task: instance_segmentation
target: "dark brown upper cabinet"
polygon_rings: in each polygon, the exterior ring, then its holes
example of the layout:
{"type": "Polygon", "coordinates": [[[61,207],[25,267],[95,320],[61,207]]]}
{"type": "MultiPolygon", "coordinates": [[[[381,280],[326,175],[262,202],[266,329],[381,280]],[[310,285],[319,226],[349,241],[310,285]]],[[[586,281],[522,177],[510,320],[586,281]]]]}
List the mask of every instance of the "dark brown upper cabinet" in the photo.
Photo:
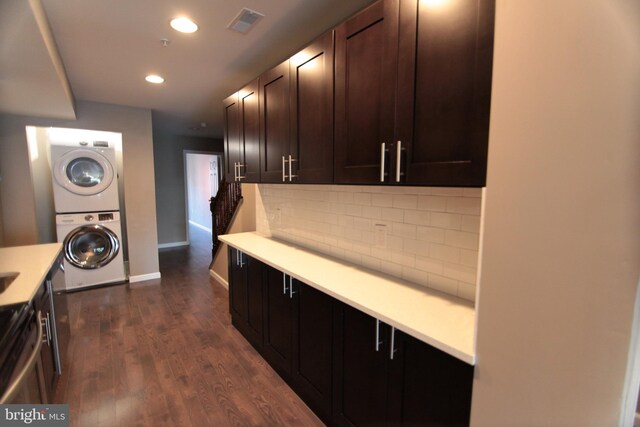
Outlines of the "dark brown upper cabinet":
{"type": "Polygon", "coordinates": [[[394,138],[394,114],[396,93],[398,42],[398,0],[385,0],[376,2],[337,27],[335,31],[335,153],[334,176],[336,183],[365,183],[388,182],[390,178],[387,166],[394,138]]]}
{"type": "Polygon", "coordinates": [[[396,113],[396,154],[400,152],[399,169],[390,168],[397,174],[392,180],[404,183],[449,186],[485,186],[491,87],[495,0],[460,0],[435,4],[417,0],[401,0],[400,7],[398,74],[398,93],[396,113]]]}
{"type": "MultiPolygon", "coordinates": [[[[290,83],[291,97],[290,114],[291,136],[290,145],[291,165],[291,176],[284,179],[291,182],[310,183],[333,183],[333,127],[334,49],[333,30],[327,33],[290,58],[290,83]]],[[[289,166],[287,157],[285,166],[289,166]]]]}
{"type": "Polygon", "coordinates": [[[224,118],[225,126],[224,139],[226,155],[225,174],[227,181],[253,182],[260,182],[260,157],[259,120],[258,81],[257,79],[223,101],[224,109],[224,118]]]}
{"type": "Polygon", "coordinates": [[[240,123],[239,112],[238,94],[237,92],[223,100],[224,139],[225,161],[225,178],[227,182],[237,181],[238,174],[237,167],[240,160],[240,144],[239,127],[240,123]]]}
{"type": "Polygon", "coordinates": [[[259,79],[260,121],[260,149],[261,165],[260,170],[261,182],[283,182],[289,174],[289,161],[290,113],[289,108],[290,102],[289,59],[262,74],[259,79]]]}
{"type": "Polygon", "coordinates": [[[485,182],[489,119],[493,38],[494,0],[463,0],[437,3],[414,0],[380,0],[336,28],[336,138],[335,183],[384,183],[447,186],[483,186],[485,182]]]}

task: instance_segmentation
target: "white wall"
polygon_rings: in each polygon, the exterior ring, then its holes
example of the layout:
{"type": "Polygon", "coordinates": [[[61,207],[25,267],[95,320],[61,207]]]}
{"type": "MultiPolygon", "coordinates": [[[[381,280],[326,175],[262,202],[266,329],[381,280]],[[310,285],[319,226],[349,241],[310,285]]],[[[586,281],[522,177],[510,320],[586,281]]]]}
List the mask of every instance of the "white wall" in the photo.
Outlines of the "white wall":
{"type": "Polygon", "coordinates": [[[125,203],[127,211],[126,222],[128,241],[130,275],[136,276],[159,273],[157,242],[151,110],[82,101],[77,103],[77,120],[61,120],[9,115],[0,115],[0,173],[2,177],[0,192],[3,202],[2,211],[5,245],[10,246],[38,243],[35,196],[31,180],[28,149],[25,133],[25,126],[49,126],[121,132],[123,136],[123,166],[125,203]]]}
{"type": "Polygon", "coordinates": [[[258,188],[257,209],[257,232],[284,240],[434,289],[469,300],[475,301],[481,200],[481,188],[406,187],[260,184],[258,188]],[[376,239],[376,233],[387,233],[383,243],[376,239]]]}
{"type": "Polygon", "coordinates": [[[478,301],[477,364],[473,391],[472,426],[503,426],[617,426],[620,413],[629,346],[634,299],[640,273],[640,4],[637,0],[566,0],[520,1],[498,0],[497,9],[491,121],[481,277],[478,301]]]}
{"type": "MultiPolygon", "coordinates": [[[[212,224],[212,218],[210,210],[210,198],[215,195],[212,183],[213,168],[217,168],[217,155],[190,153],[185,153],[186,170],[187,180],[188,218],[189,222],[196,224],[202,228],[207,229],[211,232],[212,224]]],[[[217,182],[214,190],[217,190],[217,182]]]]}

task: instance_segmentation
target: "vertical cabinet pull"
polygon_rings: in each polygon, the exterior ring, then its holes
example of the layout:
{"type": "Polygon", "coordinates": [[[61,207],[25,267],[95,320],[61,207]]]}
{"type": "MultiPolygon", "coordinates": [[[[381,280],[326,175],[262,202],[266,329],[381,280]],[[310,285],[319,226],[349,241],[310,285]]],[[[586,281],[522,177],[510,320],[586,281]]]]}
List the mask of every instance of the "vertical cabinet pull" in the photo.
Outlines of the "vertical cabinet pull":
{"type": "Polygon", "coordinates": [[[241,269],[244,265],[243,258],[243,253],[241,252],[239,252],[239,265],[241,269]]]}
{"type": "Polygon", "coordinates": [[[376,323],[375,342],[375,351],[378,352],[382,343],[382,342],[380,339],[380,323],[381,323],[379,319],[376,319],[376,323]]]}
{"type": "Polygon", "coordinates": [[[385,176],[385,158],[387,149],[386,148],[386,143],[382,141],[381,146],[381,153],[380,174],[380,182],[384,182],[385,176]]]}
{"type": "Polygon", "coordinates": [[[404,148],[402,148],[402,141],[398,140],[397,142],[396,161],[396,182],[399,183],[400,181],[401,175],[405,175],[401,172],[401,155],[404,148]]]}
{"type": "Polygon", "coordinates": [[[390,350],[390,358],[392,361],[394,357],[394,353],[397,351],[395,347],[395,331],[396,331],[395,327],[392,327],[391,330],[390,350]]]}
{"type": "Polygon", "coordinates": [[[286,182],[287,174],[286,176],[285,165],[287,162],[287,160],[285,158],[285,156],[282,156],[282,182],[286,182]]]}
{"type": "Polygon", "coordinates": [[[286,275],[287,274],[283,273],[283,294],[286,295],[287,293],[287,284],[286,275]]]}
{"type": "Polygon", "coordinates": [[[288,155],[289,174],[288,176],[289,182],[292,182],[292,178],[298,177],[298,175],[293,175],[292,170],[292,163],[297,161],[297,159],[293,159],[292,156],[293,155],[288,155]]]}
{"type": "Polygon", "coordinates": [[[297,292],[293,290],[293,287],[292,276],[289,276],[289,295],[290,299],[292,299],[294,294],[298,293],[297,292]]]}
{"type": "Polygon", "coordinates": [[[241,179],[243,179],[247,176],[243,176],[240,169],[246,167],[246,164],[241,164],[243,163],[238,162],[237,167],[237,181],[241,181],[241,179]]]}

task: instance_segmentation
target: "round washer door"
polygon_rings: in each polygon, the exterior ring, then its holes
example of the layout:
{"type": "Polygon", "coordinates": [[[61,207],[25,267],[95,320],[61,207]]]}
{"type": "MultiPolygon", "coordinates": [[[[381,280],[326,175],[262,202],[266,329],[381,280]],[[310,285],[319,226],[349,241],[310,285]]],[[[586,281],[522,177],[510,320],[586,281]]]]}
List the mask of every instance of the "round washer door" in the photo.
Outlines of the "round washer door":
{"type": "Polygon", "coordinates": [[[72,193],[85,196],[94,195],[103,191],[111,185],[115,174],[112,166],[108,159],[97,151],[85,149],[78,149],[66,153],[57,160],[54,166],[53,171],[56,182],[72,193]]]}
{"type": "Polygon", "coordinates": [[[70,232],[65,239],[64,244],[65,259],[76,267],[83,269],[96,269],[106,265],[114,259],[119,252],[120,244],[117,235],[109,229],[100,225],[89,225],[79,227],[70,232]]]}

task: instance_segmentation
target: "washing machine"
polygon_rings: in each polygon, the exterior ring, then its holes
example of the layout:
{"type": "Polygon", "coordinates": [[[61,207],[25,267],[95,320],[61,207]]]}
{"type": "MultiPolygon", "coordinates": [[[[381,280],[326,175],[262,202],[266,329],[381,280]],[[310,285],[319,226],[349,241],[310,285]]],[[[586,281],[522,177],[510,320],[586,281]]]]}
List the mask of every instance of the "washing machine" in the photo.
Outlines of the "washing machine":
{"type": "Polygon", "coordinates": [[[120,215],[118,211],[110,212],[93,212],[56,215],[57,235],[58,241],[63,243],[65,281],[67,290],[74,290],[91,286],[125,282],[126,278],[122,250],[122,239],[120,219],[120,215]]]}
{"type": "Polygon", "coordinates": [[[51,142],[50,147],[50,158],[53,181],[53,190],[55,209],[57,213],[96,212],[101,211],[119,211],[118,182],[116,160],[116,152],[112,142],[106,141],[79,141],[77,142],[51,142]]]}

